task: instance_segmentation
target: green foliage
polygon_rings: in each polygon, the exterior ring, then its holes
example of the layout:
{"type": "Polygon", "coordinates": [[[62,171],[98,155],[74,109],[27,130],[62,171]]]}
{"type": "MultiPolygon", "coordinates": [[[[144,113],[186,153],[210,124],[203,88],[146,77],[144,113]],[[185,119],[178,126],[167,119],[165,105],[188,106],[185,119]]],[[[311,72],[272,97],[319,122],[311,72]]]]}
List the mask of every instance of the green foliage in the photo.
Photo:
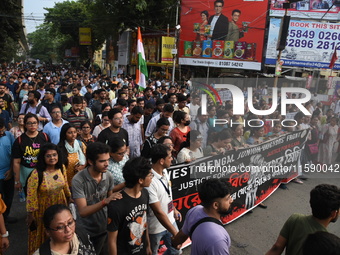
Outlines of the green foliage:
{"type": "Polygon", "coordinates": [[[52,60],[56,60],[59,61],[63,59],[64,53],[64,48],[71,39],[66,35],[61,34],[52,30],[52,24],[44,23],[37,28],[37,30],[29,34],[28,35],[28,41],[32,46],[30,53],[30,56],[35,59],[39,59],[44,62],[48,62],[52,60]]]}
{"type": "Polygon", "coordinates": [[[21,8],[18,3],[18,1],[12,0],[1,0],[0,3],[0,63],[4,62],[8,62],[12,60],[16,55],[18,48],[19,48],[17,43],[19,38],[19,33],[22,29],[21,22],[21,13],[20,15],[21,8]]]}

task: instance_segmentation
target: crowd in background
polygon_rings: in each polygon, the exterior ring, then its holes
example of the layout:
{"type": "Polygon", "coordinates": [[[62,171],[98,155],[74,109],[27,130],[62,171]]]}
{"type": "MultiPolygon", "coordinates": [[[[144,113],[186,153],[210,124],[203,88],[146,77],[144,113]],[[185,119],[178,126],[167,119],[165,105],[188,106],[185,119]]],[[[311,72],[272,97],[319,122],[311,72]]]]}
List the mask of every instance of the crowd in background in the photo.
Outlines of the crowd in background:
{"type": "MultiPolygon", "coordinates": [[[[340,132],[337,116],[332,109],[327,109],[315,98],[304,105],[312,115],[306,116],[293,105],[288,106],[287,110],[295,121],[285,121],[285,126],[280,123],[287,118],[280,115],[280,104],[274,113],[269,116],[256,116],[247,110],[244,116],[233,114],[233,101],[229,100],[219,105],[208,99],[207,113],[202,111],[200,91],[195,89],[190,79],[180,84],[152,77],[145,88],[139,88],[130,75],[118,75],[112,78],[105,75],[94,74],[87,70],[82,70],[54,67],[35,69],[1,69],[0,75],[0,192],[7,208],[3,213],[5,222],[9,223],[15,221],[9,214],[15,189],[25,193],[27,206],[29,233],[29,254],[33,254],[47,238],[45,233],[46,227],[43,222],[44,211],[49,207],[56,204],[68,204],[76,199],[76,213],[83,219],[97,214],[88,222],[87,229],[97,253],[101,250],[104,243],[102,233],[106,238],[106,208],[102,215],[97,215],[112,200],[121,199],[117,192],[132,187],[126,185],[123,168],[129,160],[142,157],[150,160],[153,169],[165,167],[179,163],[189,163],[201,157],[223,154],[229,151],[259,144],[294,130],[311,129],[302,157],[303,163],[314,164],[334,164],[338,159],[340,132]],[[109,153],[107,170],[110,175],[106,195],[97,202],[103,206],[97,209],[82,207],[82,189],[73,185],[80,182],[80,173],[96,165],[98,157],[89,158],[88,147],[95,147],[99,142],[109,146],[109,150],[98,154],[109,153]],[[100,221],[104,221],[104,230],[92,226],[100,221]],[[217,124],[216,119],[225,120],[224,124],[217,124]],[[277,119],[274,123],[266,119],[277,119]],[[252,127],[248,124],[248,120],[252,120],[252,127]],[[167,149],[172,153],[167,156],[167,149]]],[[[254,108],[264,110],[271,108],[271,101],[262,96],[271,93],[264,88],[254,88],[254,108]]],[[[179,231],[160,220],[164,215],[159,212],[160,208],[152,206],[153,214],[163,226],[160,230],[155,226],[150,236],[158,234],[165,230],[174,235],[179,231]]],[[[170,225],[179,219],[178,212],[174,207],[170,225]]],[[[163,186],[171,199],[171,186],[163,186]]],[[[149,196],[156,201],[157,194],[153,194],[149,187],[149,196]]],[[[152,251],[154,255],[159,245],[159,239],[152,251]]],[[[291,94],[292,99],[300,95],[291,94]]],[[[299,183],[303,182],[299,179],[295,179],[299,183]]],[[[72,220],[67,226],[73,225],[72,220]]],[[[152,205],[158,204],[150,201],[152,205]]]]}

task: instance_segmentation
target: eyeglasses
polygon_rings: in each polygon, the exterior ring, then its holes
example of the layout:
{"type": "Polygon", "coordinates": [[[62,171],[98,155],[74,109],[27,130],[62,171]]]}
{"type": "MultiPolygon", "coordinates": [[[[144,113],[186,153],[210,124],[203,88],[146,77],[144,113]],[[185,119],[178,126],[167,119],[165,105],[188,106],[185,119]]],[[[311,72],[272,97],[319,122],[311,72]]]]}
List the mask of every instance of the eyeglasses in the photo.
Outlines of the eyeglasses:
{"type": "Polygon", "coordinates": [[[215,8],[222,8],[224,6],[220,5],[215,5],[215,8]]]}
{"type": "Polygon", "coordinates": [[[172,143],[165,143],[166,147],[167,146],[173,147],[175,145],[172,143]]]}
{"type": "Polygon", "coordinates": [[[52,94],[52,93],[48,91],[46,92],[44,93],[46,94],[52,94]]]}
{"type": "Polygon", "coordinates": [[[35,122],[27,122],[26,125],[37,125],[39,123],[35,122]]]}
{"type": "Polygon", "coordinates": [[[103,121],[109,122],[111,120],[107,119],[103,119],[103,121]]]}
{"type": "Polygon", "coordinates": [[[48,229],[54,231],[61,232],[65,232],[66,228],[66,227],[71,228],[75,226],[75,220],[73,220],[69,222],[66,225],[58,226],[54,229],[49,227],[48,229]]]}
{"type": "Polygon", "coordinates": [[[90,129],[90,127],[88,126],[83,126],[82,129],[90,129]]]}
{"type": "Polygon", "coordinates": [[[112,119],[117,121],[118,120],[123,120],[123,117],[119,117],[121,118],[114,118],[112,119]]]}
{"type": "Polygon", "coordinates": [[[55,111],[53,112],[51,113],[53,114],[61,114],[61,111],[55,111]]]}
{"type": "Polygon", "coordinates": [[[45,158],[51,159],[50,158],[54,157],[54,158],[58,156],[58,154],[56,153],[52,154],[47,154],[46,153],[45,158]]]}

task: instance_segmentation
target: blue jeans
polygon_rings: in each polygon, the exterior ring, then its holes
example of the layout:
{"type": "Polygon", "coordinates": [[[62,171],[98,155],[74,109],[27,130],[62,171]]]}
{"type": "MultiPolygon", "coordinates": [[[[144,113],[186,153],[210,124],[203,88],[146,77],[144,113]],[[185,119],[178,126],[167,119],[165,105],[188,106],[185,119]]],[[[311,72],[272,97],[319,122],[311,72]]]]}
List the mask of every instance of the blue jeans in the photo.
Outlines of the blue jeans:
{"type": "MultiPolygon", "coordinates": [[[[163,238],[164,243],[167,248],[163,255],[178,255],[180,254],[179,250],[176,249],[171,246],[171,237],[172,237],[171,233],[167,230],[164,231],[157,234],[149,234],[150,241],[152,253],[152,255],[157,255],[160,242],[163,238]]],[[[177,230],[178,228],[176,222],[172,225],[174,225],[177,230]]]]}

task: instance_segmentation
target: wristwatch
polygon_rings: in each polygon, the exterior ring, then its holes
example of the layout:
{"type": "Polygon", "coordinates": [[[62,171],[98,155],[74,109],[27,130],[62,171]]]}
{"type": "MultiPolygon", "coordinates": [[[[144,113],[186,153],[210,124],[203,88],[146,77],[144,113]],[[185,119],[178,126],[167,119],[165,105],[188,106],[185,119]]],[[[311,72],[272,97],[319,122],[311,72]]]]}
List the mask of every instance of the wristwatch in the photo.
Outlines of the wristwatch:
{"type": "Polygon", "coordinates": [[[9,236],[9,232],[7,230],[5,234],[2,234],[2,238],[8,237],[9,236]]]}

